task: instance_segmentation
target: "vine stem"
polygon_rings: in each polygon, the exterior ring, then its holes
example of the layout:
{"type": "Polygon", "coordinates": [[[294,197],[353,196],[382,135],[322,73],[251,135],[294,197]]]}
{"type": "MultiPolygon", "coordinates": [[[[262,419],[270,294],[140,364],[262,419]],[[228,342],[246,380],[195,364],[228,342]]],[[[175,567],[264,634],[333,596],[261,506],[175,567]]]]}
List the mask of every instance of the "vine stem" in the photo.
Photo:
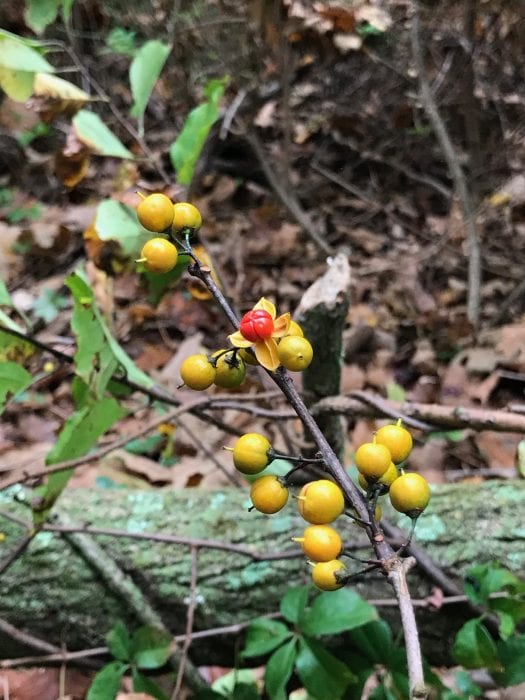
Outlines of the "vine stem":
{"type": "MultiPolygon", "coordinates": [[[[417,561],[412,557],[402,559],[398,557],[391,546],[385,539],[379,524],[372,518],[365,530],[382,568],[395,592],[400,611],[407,655],[411,700],[424,700],[429,696],[424,682],[423,665],[418,633],[413,606],[405,574],[417,561]]],[[[316,444],[328,472],[335,480],[342,490],[346,499],[363,522],[369,522],[369,515],[366,500],[349,476],[314,419],[285,368],[281,367],[274,372],[266,370],[268,374],[285,396],[316,444]]],[[[235,330],[239,329],[239,320],[222,292],[211,277],[210,271],[202,267],[197,259],[193,255],[194,264],[189,269],[190,274],[194,275],[204,283],[212,294],[235,330]]]]}

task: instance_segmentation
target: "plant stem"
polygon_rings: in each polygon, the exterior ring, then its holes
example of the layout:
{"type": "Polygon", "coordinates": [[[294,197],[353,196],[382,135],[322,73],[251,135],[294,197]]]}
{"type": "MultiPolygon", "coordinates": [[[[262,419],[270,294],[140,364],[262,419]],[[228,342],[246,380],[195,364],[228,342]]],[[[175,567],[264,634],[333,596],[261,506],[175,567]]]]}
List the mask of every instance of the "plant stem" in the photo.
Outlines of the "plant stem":
{"type": "Polygon", "coordinates": [[[406,573],[417,561],[412,557],[404,560],[396,560],[387,577],[394,589],[400,612],[405,641],[409,680],[410,700],[425,700],[428,696],[428,690],[425,685],[421,652],[415,614],[406,579],[406,573]]]}

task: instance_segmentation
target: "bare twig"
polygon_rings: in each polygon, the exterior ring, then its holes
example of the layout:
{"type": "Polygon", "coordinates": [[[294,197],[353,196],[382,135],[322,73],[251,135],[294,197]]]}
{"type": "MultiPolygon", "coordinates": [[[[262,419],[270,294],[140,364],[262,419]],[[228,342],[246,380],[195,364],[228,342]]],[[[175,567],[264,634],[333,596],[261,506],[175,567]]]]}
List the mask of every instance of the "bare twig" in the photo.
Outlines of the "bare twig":
{"type": "Polygon", "coordinates": [[[421,652],[418,631],[413,607],[406,579],[406,573],[416,563],[414,558],[409,558],[402,561],[397,560],[387,576],[394,589],[398,603],[401,617],[405,641],[408,669],[410,693],[411,700],[425,700],[428,696],[428,690],[425,685],[421,652]]]}
{"type": "Polygon", "coordinates": [[[388,401],[367,392],[353,392],[350,396],[329,397],[322,400],[311,407],[312,414],[318,415],[324,412],[363,416],[401,418],[406,424],[426,431],[433,430],[472,429],[477,431],[490,430],[500,432],[525,433],[525,415],[516,411],[494,410],[460,406],[444,406],[437,404],[424,404],[407,401],[403,402],[388,401]]]}
{"type": "Polygon", "coordinates": [[[472,199],[462,167],[446,126],[441,116],[430,87],[426,73],[423,52],[420,35],[419,0],[411,0],[411,39],[413,58],[418,77],[421,101],[431,123],[444,155],[451,176],[453,180],[469,242],[468,294],[467,305],[467,312],[468,318],[474,329],[478,329],[480,316],[481,268],[481,253],[475,218],[475,213],[472,199]]]}
{"type": "Polygon", "coordinates": [[[323,252],[329,255],[333,254],[335,251],[319,234],[316,227],[302,207],[299,201],[293,193],[283,184],[274,171],[269,163],[262,144],[255,133],[247,133],[246,137],[253,149],[260,163],[268,182],[282,203],[303,229],[323,252]]]}
{"type": "Polygon", "coordinates": [[[52,654],[61,652],[60,648],[23,631],[10,624],[10,623],[0,618],[0,631],[7,635],[12,639],[22,644],[40,651],[46,652],[52,654]]]}
{"type": "Polygon", "coordinates": [[[198,563],[198,549],[194,545],[191,549],[191,571],[190,590],[186,626],[186,633],[181,652],[178,672],[176,682],[171,696],[171,700],[178,700],[181,689],[185,666],[187,659],[188,651],[192,641],[192,636],[197,595],[198,563]]]}

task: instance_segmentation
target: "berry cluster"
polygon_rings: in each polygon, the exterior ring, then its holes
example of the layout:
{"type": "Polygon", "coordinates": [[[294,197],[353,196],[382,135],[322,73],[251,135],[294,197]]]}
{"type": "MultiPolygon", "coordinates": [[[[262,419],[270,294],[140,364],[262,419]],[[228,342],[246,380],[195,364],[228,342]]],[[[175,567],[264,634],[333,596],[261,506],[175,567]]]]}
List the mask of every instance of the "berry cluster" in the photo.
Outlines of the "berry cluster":
{"type": "MultiPolygon", "coordinates": [[[[337,531],[329,525],[343,513],[345,508],[345,500],[342,492],[338,485],[326,478],[306,483],[296,497],[299,513],[310,524],[305,530],[302,537],[291,538],[301,544],[303,551],[312,565],[312,579],[317,586],[324,590],[334,590],[345,584],[341,576],[345,569],[343,562],[338,559],[343,549],[341,537],[337,531]],[[335,572],[340,572],[337,578],[335,572]]],[[[239,438],[233,448],[233,459],[236,469],[246,475],[255,475],[260,473],[276,458],[286,458],[287,456],[276,453],[266,437],[258,433],[247,433],[239,438]]],[[[253,481],[250,493],[253,508],[265,514],[272,514],[281,510],[289,500],[289,478],[291,472],[287,476],[263,475],[253,481]]]]}
{"type": "Polygon", "coordinates": [[[406,460],[412,449],[412,438],[410,432],[399,421],[395,424],[387,425],[379,429],[375,434],[372,442],[362,444],[357,450],[355,456],[356,465],[359,472],[359,484],[366,492],[372,502],[376,503],[379,496],[388,493],[392,506],[399,512],[406,514],[414,520],[421,514],[428,504],[430,499],[430,489],[428,483],[424,477],[416,473],[398,473],[398,466],[406,460]]]}
{"type": "MultiPolygon", "coordinates": [[[[201,227],[202,220],[199,210],[192,204],[184,202],[173,203],[167,196],[161,193],[155,193],[143,198],[136,209],[139,221],[143,227],[152,232],[173,235],[188,235],[201,227]]],[[[149,272],[166,273],[171,271],[177,263],[179,251],[174,243],[166,237],[157,236],[151,239],[143,246],[139,260],[149,272]]]]}
{"type": "MultiPolygon", "coordinates": [[[[238,330],[228,337],[232,347],[218,350],[211,355],[195,354],[184,359],[180,371],[184,385],[195,390],[205,390],[213,384],[223,388],[236,388],[245,381],[247,364],[259,365],[274,373],[280,366],[291,371],[302,371],[311,364],[313,351],[300,326],[286,313],[277,317],[275,306],[267,299],[261,298],[257,304],[241,318],[238,330]]],[[[346,512],[359,526],[373,529],[382,516],[378,498],[388,493],[393,507],[412,518],[412,535],[416,520],[429,503],[430,489],[424,477],[415,473],[403,473],[401,466],[412,450],[412,436],[399,422],[394,425],[384,426],[375,433],[373,441],[361,445],[356,451],[355,460],[359,475],[359,483],[367,495],[368,522],[362,521],[350,508],[346,512]]],[[[330,524],[345,512],[345,498],[341,488],[331,480],[319,479],[305,484],[296,497],[299,513],[308,524],[301,537],[291,538],[300,544],[312,567],[312,580],[321,590],[334,590],[343,586],[350,576],[340,558],[344,553],[342,537],[330,524]]],[[[149,230],[167,236],[151,238],[143,247],[140,260],[149,271],[167,273],[175,267],[180,249],[197,261],[190,247],[189,236],[203,224],[199,210],[189,203],[173,203],[163,194],[157,193],[144,198],[136,210],[140,223],[149,230]],[[184,238],[182,244],[176,236],[184,238]]],[[[246,475],[258,475],[277,457],[303,463],[320,460],[278,454],[266,437],[258,433],[246,433],[239,438],[232,450],[235,469],[246,475]]],[[[253,508],[265,514],[277,513],[287,504],[289,497],[289,478],[298,467],[294,467],[286,476],[262,475],[253,481],[250,493],[253,508]]]]}

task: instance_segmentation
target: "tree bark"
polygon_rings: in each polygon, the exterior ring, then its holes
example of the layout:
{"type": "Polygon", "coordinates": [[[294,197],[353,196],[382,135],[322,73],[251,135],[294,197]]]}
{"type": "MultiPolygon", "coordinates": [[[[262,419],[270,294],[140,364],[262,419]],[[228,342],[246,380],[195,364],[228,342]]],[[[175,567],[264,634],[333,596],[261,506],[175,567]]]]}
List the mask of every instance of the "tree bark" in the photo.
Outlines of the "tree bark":
{"type": "MultiPolygon", "coordinates": [[[[297,516],[293,502],[273,517],[247,511],[249,502],[247,490],[208,492],[197,489],[173,491],[90,490],[66,491],[55,508],[63,521],[124,529],[131,532],[160,532],[242,545],[260,554],[296,549],[290,538],[302,532],[305,523],[297,516]]],[[[21,557],[1,576],[0,617],[20,628],[53,644],[72,650],[101,645],[110,626],[120,618],[132,629],[140,624],[127,607],[80,553],[59,533],[48,531],[38,534],[21,557]]],[[[416,530],[417,541],[460,586],[463,573],[472,565],[496,560],[522,576],[525,569],[525,528],[522,523],[525,506],[525,481],[436,486],[428,511],[421,517],[416,530]]],[[[262,562],[238,553],[200,547],[198,553],[198,593],[194,624],[197,630],[232,624],[278,610],[280,599],[290,586],[307,583],[311,574],[303,557],[262,562]]],[[[140,589],[174,635],[184,632],[191,571],[190,547],[186,546],[118,537],[96,536],[96,540],[140,589]]],[[[434,663],[446,663],[456,629],[470,616],[466,604],[454,604],[433,612],[418,608],[418,618],[424,655],[434,663]]],[[[234,638],[202,640],[191,645],[191,656],[195,663],[231,663],[234,638]]],[[[354,548],[358,556],[371,557],[361,529],[343,517],[337,524],[346,546],[354,548]]],[[[392,598],[392,590],[381,575],[369,575],[354,586],[367,599],[392,598]]],[[[0,527],[6,538],[2,548],[4,558],[24,535],[22,526],[0,517],[0,527]]],[[[416,566],[409,574],[409,585],[413,598],[425,598],[434,585],[416,566]]],[[[28,653],[27,649],[0,634],[0,646],[3,658],[28,653]]],[[[13,493],[1,493],[0,508],[27,518],[27,511],[14,500],[13,493]]],[[[396,626],[400,617],[395,608],[381,608],[381,612],[396,626]]],[[[406,528],[408,519],[387,511],[393,522],[406,528]]]]}

